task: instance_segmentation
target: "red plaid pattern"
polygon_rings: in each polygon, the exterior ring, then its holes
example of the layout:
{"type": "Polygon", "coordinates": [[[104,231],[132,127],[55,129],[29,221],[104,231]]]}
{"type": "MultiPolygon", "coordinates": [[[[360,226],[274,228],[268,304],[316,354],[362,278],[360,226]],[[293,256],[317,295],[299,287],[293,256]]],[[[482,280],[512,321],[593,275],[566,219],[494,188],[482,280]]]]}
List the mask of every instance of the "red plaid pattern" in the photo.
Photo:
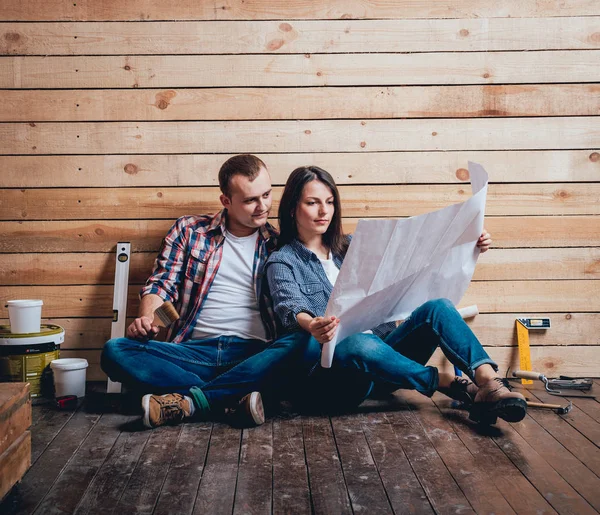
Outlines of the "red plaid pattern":
{"type": "MultiPolygon", "coordinates": [[[[140,295],[154,294],[173,303],[181,317],[169,330],[169,340],[178,343],[186,341],[189,337],[221,263],[227,210],[223,210],[215,215],[186,216],[179,218],[171,228],[164,239],[151,276],[141,290],[140,295]]],[[[272,340],[275,336],[275,326],[270,302],[263,296],[262,279],[263,268],[271,251],[275,248],[277,232],[269,223],[260,228],[253,267],[255,289],[268,339],[272,340]]]]}

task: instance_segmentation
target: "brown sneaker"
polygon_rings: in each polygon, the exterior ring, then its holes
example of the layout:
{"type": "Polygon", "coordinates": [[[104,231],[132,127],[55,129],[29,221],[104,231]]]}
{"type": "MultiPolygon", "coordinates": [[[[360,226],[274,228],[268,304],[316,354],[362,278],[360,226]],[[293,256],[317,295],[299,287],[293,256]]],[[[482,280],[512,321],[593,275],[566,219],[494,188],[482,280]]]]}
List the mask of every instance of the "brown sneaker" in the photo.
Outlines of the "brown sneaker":
{"type": "Polygon", "coordinates": [[[472,406],[479,388],[472,382],[466,379],[457,376],[450,385],[448,388],[438,387],[438,391],[451,398],[462,403],[467,406],[472,406]]]}
{"type": "Polygon", "coordinates": [[[236,407],[226,409],[226,419],[233,427],[251,427],[260,425],[265,422],[265,416],[261,393],[256,391],[248,394],[241,399],[236,407]]]}
{"type": "Polygon", "coordinates": [[[188,401],[181,394],[176,393],[172,394],[158,395],[149,394],[142,396],[142,407],[144,411],[143,420],[143,424],[149,428],[154,428],[166,424],[175,424],[179,423],[186,417],[190,416],[191,408],[188,401]]]}
{"type": "Polygon", "coordinates": [[[521,394],[517,392],[513,392],[507,380],[500,378],[495,378],[480,386],[474,400],[474,403],[470,411],[470,418],[475,421],[485,424],[494,424],[499,417],[509,422],[517,422],[521,420],[525,417],[527,409],[527,405],[525,397],[521,394]]]}

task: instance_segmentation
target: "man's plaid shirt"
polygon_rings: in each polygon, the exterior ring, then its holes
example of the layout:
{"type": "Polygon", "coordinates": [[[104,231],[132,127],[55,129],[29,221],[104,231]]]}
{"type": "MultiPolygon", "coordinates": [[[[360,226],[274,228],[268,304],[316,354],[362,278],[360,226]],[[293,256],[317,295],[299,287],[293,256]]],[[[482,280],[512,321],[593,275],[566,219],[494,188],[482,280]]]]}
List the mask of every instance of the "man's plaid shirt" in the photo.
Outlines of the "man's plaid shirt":
{"type": "MultiPolygon", "coordinates": [[[[226,215],[228,211],[224,210],[214,215],[186,216],[179,218],[171,228],[164,239],[151,276],[142,289],[140,295],[154,294],[173,303],[181,318],[170,327],[169,340],[178,343],[188,340],[219,268],[222,257],[226,215]]],[[[271,225],[267,224],[260,228],[254,257],[253,272],[256,296],[268,340],[275,339],[275,323],[272,309],[267,297],[268,293],[263,291],[263,269],[269,255],[275,248],[277,232],[271,225]]]]}

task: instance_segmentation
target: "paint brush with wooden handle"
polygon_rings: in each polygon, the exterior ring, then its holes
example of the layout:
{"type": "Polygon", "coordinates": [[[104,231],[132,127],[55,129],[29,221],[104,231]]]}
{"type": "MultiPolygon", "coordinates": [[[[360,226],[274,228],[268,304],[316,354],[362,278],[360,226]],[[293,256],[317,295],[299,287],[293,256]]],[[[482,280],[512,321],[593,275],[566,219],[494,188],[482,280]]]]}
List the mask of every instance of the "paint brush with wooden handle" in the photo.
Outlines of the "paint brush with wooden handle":
{"type": "Polygon", "coordinates": [[[157,318],[165,328],[169,327],[172,323],[179,319],[180,317],[172,303],[168,301],[166,301],[154,311],[155,320],[157,318]]]}

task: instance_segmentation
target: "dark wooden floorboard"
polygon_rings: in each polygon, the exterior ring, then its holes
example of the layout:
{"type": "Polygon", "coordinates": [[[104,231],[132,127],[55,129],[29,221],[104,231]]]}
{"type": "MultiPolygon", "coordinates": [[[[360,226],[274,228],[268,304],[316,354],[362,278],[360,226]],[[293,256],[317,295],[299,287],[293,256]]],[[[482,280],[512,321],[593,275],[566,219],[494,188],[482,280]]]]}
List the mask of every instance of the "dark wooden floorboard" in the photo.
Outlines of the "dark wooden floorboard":
{"type": "Polygon", "coordinates": [[[364,432],[387,494],[394,512],[412,514],[433,514],[434,512],[421,485],[414,472],[398,439],[384,413],[372,412],[362,416],[362,423],[364,432]]]}
{"type": "Polygon", "coordinates": [[[206,463],[200,483],[194,507],[194,515],[215,514],[233,514],[233,509],[239,462],[242,431],[225,425],[215,423],[211,435],[206,463]]]}
{"type": "Polygon", "coordinates": [[[493,434],[499,435],[500,431],[493,427],[481,428],[468,419],[468,411],[452,408],[452,401],[441,394],[435,394],[433,400],[451,426],[481,467],[488,467],[495,478],[495,485],[512,507],[517,513],[538,514],[555,514],[556,512],[552,507],[506,455],[502,451],[489,436],[493,434]]]}
{"type": "MultiPolygon", "coordinates": [[[[532,410],[522,422],[482,428],[468,419],[468,413],[453,407],[450,400],[438,393],[430,400],[413,392],[400,392],[383,401],[367,401],[357,413],[340,416],[306,416],[282,415],[257,428],[241,430],[217,423],[197,422],[143,431],[138,418],[114,413],[95,414],[85,411],[94,407],[86,405],[74,412],[58,411],[51,405],[33,406],[34,463],[26,475],[0,504],[1,515],[61,513],[94,514],[148,513],[163,514],[279,514],[438,513],[599,514],[600,506],[599,401],[577,399],[571,413],[561,416],[549,411],[532,410]]],[[[564,403],[561,398],[547,395],[539,384],[527,394],[542,401],[564,403]]]]}
{"type": "Polygon", "coordinates": [[[71,417],[26,474],[23,479],[18,485],[19,504],[16,513],[23,514],[32,513],[51,488],[63,469],[75,453],[87,435],[99,420],[100,415],[86,413],[80,409],[71,417]]]}
{"type": "MultiPolygon", "coordinates": [[[[589,464],[597,464],[598,460],[597,456],[600,451],[597,447],[559,415],[550,410],[533,408],[528,411],[528,416],[522,421],[512,426],[523,436],[538,453],[544,456],[547,462],[576,490],[593,506],[598,510],[600,509],[600,478],[590,469],[589,464]]],[[[560,398],[555,398],[560,402],[560,398]]]]}
{"type": "Polygon", "coordinates": [[[596,399],[574,399],[573,402],[575,404],[583,411],[595,420],[595,421],[600,423],[600,380],[594,380],[594,383],[590,392],[586,392],[585,394],[590,396],[594,396],[596,399]]]}
{"type": "MultiPolygon", "coordinates": [[[[573,406],[570,412],[559,417],[565,421],[594,444],[596,447],[600,446],[600,423],[595,420],[579,407],[578,402],[582,402],[596,404],[594,400],[580,400],[573,398],[563,398],[546,393],[537,389],[534,393],[535,397],[541,402],[555,404],[559,404],[565,406],[571,401],[573,406]]],[[[534,409],[530,411],[534,414],[534,409]]]]}
{"type": "Polygon", "coordinates": [[[135,468],[130,476],[129,481],[115,509],[116,513],[152,514],[159,496],[175,450],[178,438],[183,426],[163,426],[153,430],[135,468]]]}
{"type": "Polygon", "coordinates": [[[302,515],[311,513],[311,504],[302,429],[302,419],[297,417],[289,420],[275,419],[273,423],[273,513],[278,514],[286,513],[302,515]]]}
{"type": "MultiPolygon", "coordinates": [[[[600,403],[598,400],[582,398],[583,399],[577,399],[573,398],[571,400],[574,406],[575,406],[585,413],[595,421],[600,424],[600,403]]],[[[592,388],[591,394],[600,396],[600,386],[596,386],[592,388]]]]}
{"type": "Polygon", "coordinates": [[[353,511],[363,513],[384,514],[393,513],[392,509],[363,430],[360,417],[354,414],[352,415],[335,417],[331,418],[334,437],[340,458],[345,480],[348,490],[353,511]]]}
{"type": "Polygon", "coordinates": [[[120,433],[120,427],[123,422],[123,416],[115,414],[104,414],[88,434],[39,506],[35,513],[44,514],[73,513],[94,477],[104,462],[120,433]]]}
{"type": "Polygon", "coordinates": [[[560,461],[546,454],[537,444],[536,438],[545,439],[548,435],[528,414],[523,421],[512,425],[499,419],[497,426],[500,432],[498,436],[493,437],[497,444],[528,479],[554,508],[558,513],[577,515],[596,513],[587,501],[558,473],[554,469],[546,459],[556,461],[560,467],[560,461]],[[527,440],[520,433],[526,433],[526,429],[530,430],[527,440]],[[521,431],[516,430],[513,426],[518,426],[521,431]]]}
{"type": "Polygon", "coordinates": [[[315,514],[351,514],[352,511],[347,489],[332,431],[329,417],[306,417],[303,421],[304,444],[306,455],[310,488],[315,514]]]}
{"type": "Polygon", "coordinates": [[[436,512],[441,514],[460,513],[475,513],[466,497],[457,484],[426,434],[418,419],[418,411],[414,414],[408,407],[404,410],[387,413],[386,416],[392,425],[394,431],[402,445],[410,463],[436,512]]]}
{"type": "Polygon", "coordinates": [[[181,515],[192,513],[206,458],[213,423],[204,422],[202,423],[192,423],[184,424],[177,442],[173,458],[153,515],[162,515],[166,514],[181,515]]]}
{"type": "Polygon", "coordinates": [[[478,513],[500,513],[511,514],[515,513],[500,491],[496,488],[493,471],[487,466],[481,466],[465,446],[452,427],[439,413],[430,399],[416,392],[404,392],[403,396],[411,405],[419,408],[418,415],[418,420],[424,428],[425,433],[473,508],[478,513]]]}
{"type": "Polygon", "coordinates": [[[262,514],[267,515],[271,513],[272,507],[272,497],[273,473],[272,464],[273,444],[272,421],[267,421],[266,423],[258,427],[243,430],[235,498],[234,503],[234,514],[262,514]]]}
{"type": "Polygon", "coordinates": [[[87,514],[100,515],[113,513],[124,491],[144,449],[151,435],[151,431],[133,430],[127,428],[122,431],[101,468],[92,481],[75,512],[80,515],[87,514]]]}
{"type": "Polygon", "coordinates": [[[56,409],[53,405],[47,404],[35,405],[32,411],[32,465],[37,459],[70,419],[74,415],[74,411],[61,411],[56,409]]]}

